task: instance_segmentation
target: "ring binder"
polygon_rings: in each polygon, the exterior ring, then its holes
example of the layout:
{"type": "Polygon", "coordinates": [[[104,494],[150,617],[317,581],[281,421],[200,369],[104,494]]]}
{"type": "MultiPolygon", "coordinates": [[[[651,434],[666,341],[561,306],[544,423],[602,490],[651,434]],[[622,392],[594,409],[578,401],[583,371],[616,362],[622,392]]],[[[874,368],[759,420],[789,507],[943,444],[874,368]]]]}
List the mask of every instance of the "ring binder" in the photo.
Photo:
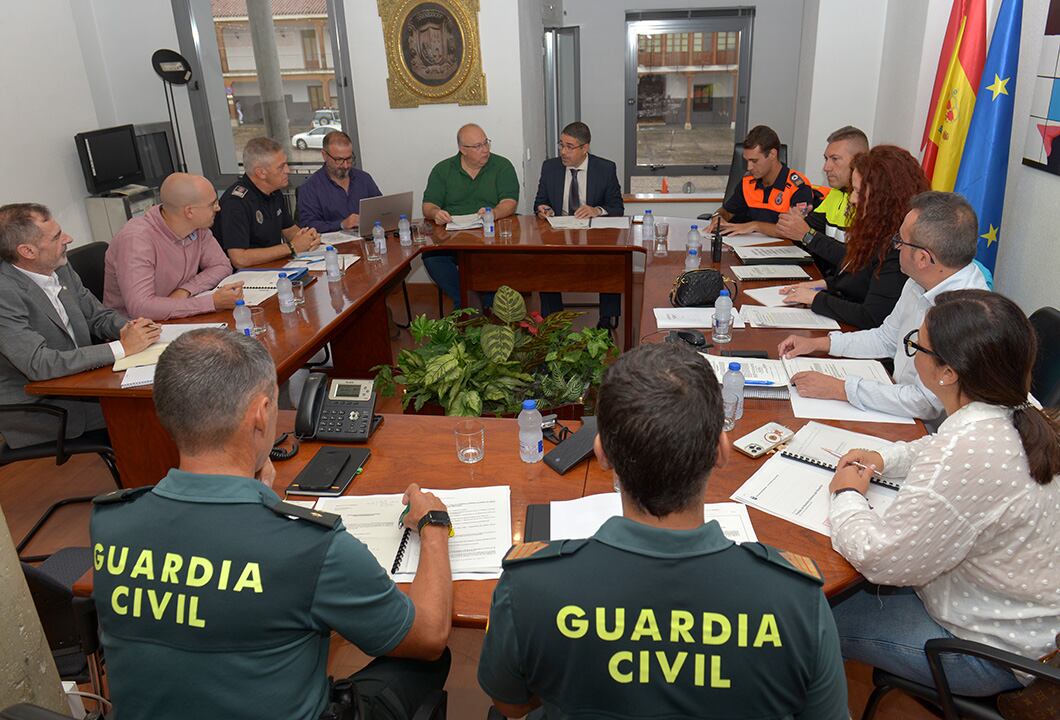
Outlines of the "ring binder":
{"type": "MultiPolygon", "coordinates": [[[[836,465],[816,458],[792,452],[787,450],[782,450],[780,456],[833,472],[837,470],[836,465]]],[[[870,481],[877,484],[897,491],[901,488],[897,483],[883,478],[874,476],[870,481]]]]}
{"type": "Polygon", "coordinates": [[[397,574],[404,558],[411,535],[411,531],[409,528],[405,528],[395,556],[391,571],[391,575],[397,574]]]}

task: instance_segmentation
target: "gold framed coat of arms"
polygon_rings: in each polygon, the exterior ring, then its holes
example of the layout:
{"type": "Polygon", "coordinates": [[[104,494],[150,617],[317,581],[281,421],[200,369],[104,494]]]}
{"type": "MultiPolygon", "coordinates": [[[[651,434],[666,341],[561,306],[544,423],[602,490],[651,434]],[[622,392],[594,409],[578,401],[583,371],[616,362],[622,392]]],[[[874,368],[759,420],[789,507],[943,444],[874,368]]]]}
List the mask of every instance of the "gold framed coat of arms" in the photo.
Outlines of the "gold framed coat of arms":
{"type": "Polygon", "coordinates": [[[457,103],[461,105],[483,105],[487,103],[485,78],[483,74],[478,27],[479,0],[377,0],[379,13],[382,20],[389,76],[387,80],[390,108],[408,108],[426,104],[457,103]]]}

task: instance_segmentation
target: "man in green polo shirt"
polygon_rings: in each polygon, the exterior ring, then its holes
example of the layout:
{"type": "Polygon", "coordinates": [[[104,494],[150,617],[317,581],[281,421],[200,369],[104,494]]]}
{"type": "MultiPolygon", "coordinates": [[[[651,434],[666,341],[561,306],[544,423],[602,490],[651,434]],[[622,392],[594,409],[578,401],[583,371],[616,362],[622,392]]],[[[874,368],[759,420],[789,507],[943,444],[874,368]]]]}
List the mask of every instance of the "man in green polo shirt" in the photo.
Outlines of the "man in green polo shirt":
{"type": "Polygon", "coordinates": [[[443,687],[451,660],[446,645],[451,623],[452,587],[448,551],[449,523],[442,501],[412,485],[406,490],[405,526],[420,533],[420,564],[408,594],[401,593],[364,544],[344,529],[339,516],[282,502],[270,487],[275,476],[269,456],[277,432],[277,372],[268,351],[259,341],[219,328],[184,333],[163,352],[155,374],[154,399],[157,415],[180,451],[180,463],[155,486],[118,491],[95,498],[90,527],[95,570],[93,595],[99,615],[111,697],[122,720],[196,718],[279,718],[318,720],[329,704],[327,661],[331,634],[335,631],[369,655],[381,656],[351,678],[372,701],[398,705],[388,717],[410,718],[429,692],[443,687]]]}
{"type": "MultiPolygon", "coordinates": [[[[865,133],[854,126],[845,126],[828,135],[823,168],[830,190],[824,200],[806,216],[794,209],[778,217],[777,228],[780,236],[801,244],[814,256],[815,263],[825,276],[837,273],[842,266],[846,251],[845,240],[845,230],[850,224],[852,207],[848,204],[852,185],[852,162],[855,156],[870,149],[865,133]]],[[[804,285],[816,287],[822,281],[813,281],[804,285]]]]}
{"type": "MultiPolygon", "coordinates": [[[[519,196],[519,182],[513,164],[503,156],[491,154],[491,142],[479,125],[469,124],[461,127],[457,134],[458,154],[441,161],[431,171],[424,194],[422,209],[424,217],[438,224],[451,222],[453,215],[484,214],[487,207],[492,208],[495,221],[515,213],[519,196]]],[[[460,307],[460,286],[459,273],[454,253],[441,251],[424,254],[424,264],[431,278],[452,301],[455,307],[460,307]]],[[[491,306],[493,293],[481,293],[484,308],[491,306]]]]}
{"type": "Polygon", "coordinates": [[[734,544],[715,521],[704,524],[704,496],[711,468],[725,465],[729,455],[718,379],[695,351],[685,344],[653,343],[625,352],[607,371],[598,394],[595,453],[603,468],[613,468],[621,495],[622,515],[608,519],[591,538],[520,544],[508,551],[493,599],[478,668],[478,682],[505,717],[521,717],[540,704],[548,720],[568,718],[803,718],[817,720],[848,720],[846,684],[835,621],[821,587],[821,574],[812,560],[753,542],[734,544]]]}

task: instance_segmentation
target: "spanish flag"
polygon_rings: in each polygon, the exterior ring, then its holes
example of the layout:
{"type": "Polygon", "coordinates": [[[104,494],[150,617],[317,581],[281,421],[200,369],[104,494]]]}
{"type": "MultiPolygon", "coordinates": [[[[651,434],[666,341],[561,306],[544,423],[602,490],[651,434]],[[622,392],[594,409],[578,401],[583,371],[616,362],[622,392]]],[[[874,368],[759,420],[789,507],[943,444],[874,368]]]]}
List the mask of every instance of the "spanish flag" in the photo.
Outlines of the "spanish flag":
{"type": "Polygon", "coordinates": [[[933,190],[952,191],[955,183],[985,60],[986,46],[986,13],[985,0],[954,0],[941,52],[931,100],[931,114],[926,125],[922,145],[924,170],[933,190]]]}

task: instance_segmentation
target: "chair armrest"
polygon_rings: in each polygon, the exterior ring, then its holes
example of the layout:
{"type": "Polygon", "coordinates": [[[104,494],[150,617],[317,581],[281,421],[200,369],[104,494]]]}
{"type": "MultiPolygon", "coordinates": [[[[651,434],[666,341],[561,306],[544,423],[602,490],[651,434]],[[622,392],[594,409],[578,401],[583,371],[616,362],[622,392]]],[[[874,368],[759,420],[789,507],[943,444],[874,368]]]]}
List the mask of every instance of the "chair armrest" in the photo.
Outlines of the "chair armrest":
{"type": "Polygon", "coordinates": [[[56,447],[56,465],[62,465],[69,459],[69,455],[65,452],[65,440],[67,424],[67,409],[45,403],[26,403],[24,404],[0,404],[0,414],[7,413],[21,413],[26,412],[52,415],[59,418],[59,424],[57,436],[55,443],[56,447]]]}
{"type": "Polygon", "coordinates": [[[98,616],[94,601],[91,597],[73,597],[72,602],[72,609],[74,616],[74,620],[81,646],[81,650],[87,657],[99,651],[100,647],[98,616]]]}

